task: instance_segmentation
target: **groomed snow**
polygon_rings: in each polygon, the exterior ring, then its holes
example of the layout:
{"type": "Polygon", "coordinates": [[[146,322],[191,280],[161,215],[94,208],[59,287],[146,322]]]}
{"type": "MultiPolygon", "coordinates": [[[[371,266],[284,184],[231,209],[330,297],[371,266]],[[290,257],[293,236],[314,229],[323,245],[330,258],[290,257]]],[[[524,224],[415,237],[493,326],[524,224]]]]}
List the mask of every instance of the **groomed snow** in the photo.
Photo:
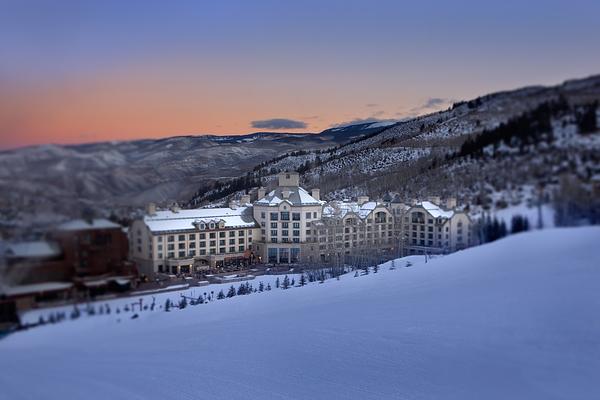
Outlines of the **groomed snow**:
{"type": "Polygon", "coordinates": [[[355,278],[352,273],[323,284],[242,296],[179,310],[141,313],[139,319],[116,322],[117,315],[91,317],[16,333],[0,340],[0,399],[54,398],[119,399],[467,399],[591,399],[600,397],[600,297],[597,290],[600,279],[599,227],[531,231],[425,263],[422,257],[411,257],[412,266],[405,269],[406,260],[396,261],[396,270],[383,266],[378,273],[355,278]]]}

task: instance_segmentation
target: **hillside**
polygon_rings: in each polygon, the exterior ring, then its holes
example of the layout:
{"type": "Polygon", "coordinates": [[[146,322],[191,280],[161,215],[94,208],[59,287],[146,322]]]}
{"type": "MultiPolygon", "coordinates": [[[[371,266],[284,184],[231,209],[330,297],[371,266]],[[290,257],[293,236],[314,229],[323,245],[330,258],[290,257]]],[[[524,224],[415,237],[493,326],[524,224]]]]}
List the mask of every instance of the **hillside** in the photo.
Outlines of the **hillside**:
{"type": "Polygon", "coordinates": [[[296,134],[263,132],[237,136],[180,136],[163,139],[97,143],[77,145],[42,145],[0,152],[0,225],[10,226],[14,224],[29,227],[66,216],[78,216],[85,207],[107,215],[112,211],[125,216],[129,210],[144,206],[149,202],[186,201],[200,185],[237,176],[251,169],[258,163],[293,150],[328,148],[383,128],[369,128],[369,123],[333,132],[327,130],[319,134],[296,134]]]}
{"type": "Polygon", "coordinates": [[[137,320],[114,314],[91,317],[16,333],[0,340],[0,356],[5,367],[0,377],[0,399],[52,398],[121,399],[230,399],[253,398],[294,399],[368,399],[399,398],[422,399],[590,399],[600,395],[596,372],[600,370],[600,298],[597,292],[600,258],[596,249],[600,231],[597,226],[528,232],[430,261],[417,257],[396,261],[394,271],[386,264],[376,273],[356,277],[351,273],[324,283],[241,296],[169,312],[142,312],[137,320]]]}
{"type": "MultiPolygon", "coordinates": [[[[307,187],[319,187],[325,200],[364,194],[379,198],[388,192],[399,193],[404,200],[432,195],[459,197],[461,202],[491,208],[499,204],[519,204],[526,201],[553,201],[557,190],[561,191],[560,176],[569,176],[582,194],[576,199],[569,199],[581,208],[592,199],[591,179],[600,174],[600,129],[598,103],[600,99],[600,76],[570,81],[551,87],[531,87],[487,95],[465,102],[455,103],[450,109],[404,121],[330,149],[290,153],[262,163],[254,169],[254,177],[267,186],[273,183],[275,174],[283,170],[297,170],[303,174],[303,184],[307,187]],[[532,193],[531,188],[541,188],[542,193],[532,193]]],[[[202,202],[202,197],[194,199],[196,204],[202,202]]],[[[563,193],[570,191],[563,185],[563,193]]]]}

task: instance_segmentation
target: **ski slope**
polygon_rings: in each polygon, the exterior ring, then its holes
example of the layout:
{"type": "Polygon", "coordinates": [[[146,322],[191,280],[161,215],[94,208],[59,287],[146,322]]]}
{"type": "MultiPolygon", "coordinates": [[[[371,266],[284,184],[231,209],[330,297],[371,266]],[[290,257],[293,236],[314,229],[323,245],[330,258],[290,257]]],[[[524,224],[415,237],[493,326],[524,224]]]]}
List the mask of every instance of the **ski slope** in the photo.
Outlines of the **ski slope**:
{"type": "Polygon", "coordinates": [[[422,257],[410,257],[412,266],[405,269],[406,259],[397,260],[393,271],[386,263],[378,273],[355,277],[353,273],[319,284],[242,296],[179,310],[141,313],[139,318],[116,321],[117,315],[91,317],[16,333],[0,340],[0,399],[168,399],[588,399],[600,397],[600,227],[587,227],[528,232],[427,262],[422,257]]]}

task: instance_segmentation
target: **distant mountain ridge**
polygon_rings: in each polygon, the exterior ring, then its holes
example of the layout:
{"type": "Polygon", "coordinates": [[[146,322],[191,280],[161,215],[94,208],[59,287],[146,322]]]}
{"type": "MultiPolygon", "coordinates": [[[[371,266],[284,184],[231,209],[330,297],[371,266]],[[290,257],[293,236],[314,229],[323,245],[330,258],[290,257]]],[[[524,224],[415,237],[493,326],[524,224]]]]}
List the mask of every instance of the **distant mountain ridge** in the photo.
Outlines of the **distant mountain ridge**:
{"type": "Polygon", "coordinates": [[[326,148],[339,145],[371,132],[370,123],[333,132],[326,130],[320,133],[292,133],[258,132],[249,134],[220,136],[216,135],[178,136],[163,138],[62,145],[50,144],[0,151],[0,227],[16,224],[31,225],[42,224],[53,219],[79,215],[84,208],[91,208],[104,215],[113,211],[122,214],[151,202],[183,201],[188,199],[199,186],[216,179],[221,180],[235,177],[250,170],[259,163],[290,151],[326,148]]]}

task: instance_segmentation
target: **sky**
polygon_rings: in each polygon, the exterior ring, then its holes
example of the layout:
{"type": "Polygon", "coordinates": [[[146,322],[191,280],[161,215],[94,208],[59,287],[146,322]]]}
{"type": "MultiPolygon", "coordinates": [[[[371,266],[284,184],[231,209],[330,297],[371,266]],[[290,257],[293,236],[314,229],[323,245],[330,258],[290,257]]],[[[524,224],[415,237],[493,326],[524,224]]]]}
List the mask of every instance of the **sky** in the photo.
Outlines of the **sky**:
{"type": "Polygon", "coordinates": [[[260,0],[180,1],[0,0],[0,148],[4,149],[36,144],[127,140],[195,134],[239,134],[260,131],[291,132],[318,132],[330,127],[362,120],[394,120],[447,108],[454,101],[532,84],[556,84],[565,80],[599,73],[600,1],[459,1],[312,0],[292,1],[260,0]]]}

